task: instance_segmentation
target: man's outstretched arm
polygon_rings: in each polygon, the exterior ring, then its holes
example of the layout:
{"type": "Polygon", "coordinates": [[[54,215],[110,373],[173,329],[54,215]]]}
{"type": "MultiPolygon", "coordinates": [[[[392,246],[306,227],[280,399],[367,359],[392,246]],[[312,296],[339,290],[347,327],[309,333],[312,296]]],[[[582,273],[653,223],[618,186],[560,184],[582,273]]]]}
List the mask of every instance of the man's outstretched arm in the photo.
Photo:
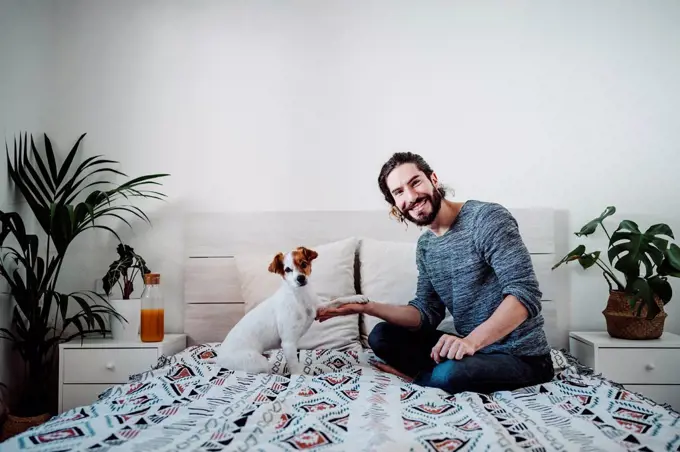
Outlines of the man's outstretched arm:
{"type": "Polygon", "coordinates": [[[377,317],[387,322],[407,328],[415,329],[418,328],[421,322],[421,315],[419,310],[413,306],[405,305],[407,306],[392,305],[380,302],[372,301],[364,304],[354,303],[349,303],[336,308],[328,308],[322,307],[318,310],[317,319],[321,322],[333,317],[361,313],[377,317]]]}

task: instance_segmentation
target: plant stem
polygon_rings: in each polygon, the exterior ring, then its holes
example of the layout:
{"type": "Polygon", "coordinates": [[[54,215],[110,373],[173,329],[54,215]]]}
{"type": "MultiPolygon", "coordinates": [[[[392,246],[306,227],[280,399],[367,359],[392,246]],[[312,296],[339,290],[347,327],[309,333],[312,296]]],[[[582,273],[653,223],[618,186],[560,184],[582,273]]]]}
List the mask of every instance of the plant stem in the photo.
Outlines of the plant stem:
{"type": "Polygon", "coordinates": [[[607,270],[608,272],[613,273],[613,269],[603,260],[599,257],[596,260],[600,262],[607,270]]]}
{"type": "Polygon", "coordinates": [[[620,290],[624,290],[624,287],[611,271],[609,270],[604,266],[599,263],[600,259],[599,258],[596,260],[596,264],[608,275],[612,278],[612,279],[617,285],[620,290]]]}
{"type": "Polygon", "coordinates": [[[607,230],[606,229],[602,221],[601,220],[600,224],[605,233],[609,239],[610,243],[611,241],[611,237],[607,230]]]}
{"type": "Polygon", "coordinates": [[[130,278],[131,283],[136,277],[136,273],[137,275],[138,270],[136,267],[134,270],[133,268],[132,274],[130,278]]]}
{"type": "MultiPolygon", "coordinates": [[[[53,275],[52,286],[50,293],[54,296],[56,286],[56,282],[57,282],[63,260],[61,259],[60,259],[55,272],[53,275]]],[[[54,322],[54,329],[56,333],[57,327],[57,323],[58,317],[57,313],[55,313],[54,322]]],[[[48,237],[48,246],[50,241],[48,237]]]]}
{"type": "Polygon", "coordinates": [[[606,272],[603,272],[603,275],[609,287],[610,292],[613,291],[613,288],[611,283],[608,277],[606,272]]]}

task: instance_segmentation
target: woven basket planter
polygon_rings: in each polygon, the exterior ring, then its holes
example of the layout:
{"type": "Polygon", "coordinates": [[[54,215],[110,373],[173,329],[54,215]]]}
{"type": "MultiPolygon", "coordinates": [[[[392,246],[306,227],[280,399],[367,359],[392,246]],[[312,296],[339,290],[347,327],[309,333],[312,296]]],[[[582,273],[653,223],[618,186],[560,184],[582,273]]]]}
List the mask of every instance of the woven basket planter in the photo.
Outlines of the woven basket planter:
{"type": "Polygon", "coordinates": [[[650,320],[646,318],[648,310],[646,306],[643,307],[640,316],[636,316],[634,312],[630,308],[624,292],[618,291],[611,291],[609,297],[607,305],[603,313],[606,319],[607,331],[610,336],[623,339],[640,340],[658,339],[663,333],[665,320],[667,315],[664,311],[664,307],[663,303],[659,298],[655,296],[655,301],[661,310],[654,318],[650,320]]]}
{"type": "Polygon", "coordinates": [[[0,435],[0,439],[4,441],[5,440],[16,435],[24,432],[30,428],[43,424],[52,417],[49,413],[46,413],[41,415],[29,417],[20,417],[9,414],[2,427],[2,431],[0,435]]]}

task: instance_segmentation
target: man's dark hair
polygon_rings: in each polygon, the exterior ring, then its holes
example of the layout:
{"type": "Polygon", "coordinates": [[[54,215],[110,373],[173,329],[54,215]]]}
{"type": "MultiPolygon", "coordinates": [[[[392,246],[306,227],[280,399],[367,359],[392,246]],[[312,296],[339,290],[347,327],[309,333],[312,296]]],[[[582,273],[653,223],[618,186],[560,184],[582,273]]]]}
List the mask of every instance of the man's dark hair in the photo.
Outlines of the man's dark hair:
{"type": "MultiPolygon", "coordinates": [[[[410,152],[399,152],[392,155],[392,156],[382,167],[378,179],[379,188],[383,194],[385,199],[390,205],[395,206],[395,201],[387,185],[386,179],[391,172],[397,167],[401,165],[410,163],[415,164],[418,169],[423,172],[428,179],[429,180],[434,170],[430,166],[420,155],[410,152]]],[[[446,194],[445,188],[440,185],[437,189],[442,198],[444,198],[446,194]]]]}

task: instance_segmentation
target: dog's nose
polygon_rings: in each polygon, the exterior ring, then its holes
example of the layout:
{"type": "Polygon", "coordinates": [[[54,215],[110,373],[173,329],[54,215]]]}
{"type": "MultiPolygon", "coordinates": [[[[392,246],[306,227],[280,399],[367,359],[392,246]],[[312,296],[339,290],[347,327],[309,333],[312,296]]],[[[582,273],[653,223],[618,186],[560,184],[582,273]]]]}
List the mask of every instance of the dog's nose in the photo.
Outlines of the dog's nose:
{"type": "Polygon", "coordinates": [[[307,278],[303,275],[298,275],[297,278],[298,283],[303,284],[305,283],[306,279],[307,278]]]}

